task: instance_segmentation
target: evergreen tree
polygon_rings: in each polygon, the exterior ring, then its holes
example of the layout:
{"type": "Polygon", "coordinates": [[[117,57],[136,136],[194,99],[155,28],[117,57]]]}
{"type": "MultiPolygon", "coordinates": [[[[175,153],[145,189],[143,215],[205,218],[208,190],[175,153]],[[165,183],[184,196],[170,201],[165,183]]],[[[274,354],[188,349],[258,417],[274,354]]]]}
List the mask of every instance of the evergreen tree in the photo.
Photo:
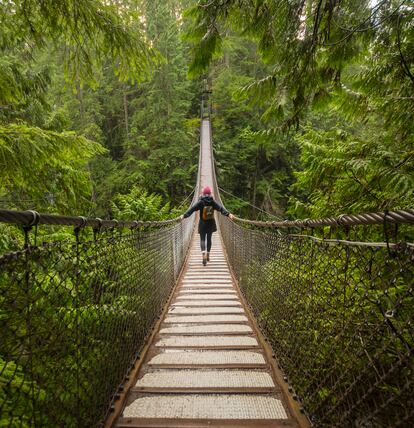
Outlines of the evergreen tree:
{"type": "Polygon", "coordinates": [[[180,1],[145,1],[145,22],[147,34],[152,44],[163,56],[163,63],[155,70],[151,80],[141,85],[135,96],[131,98],[130,128],[125,145],[125,152],[122,163],[126,188],[137,183],[152,192],[159,193],[174,204],[180,202],[190,191],[195,179],[197,164],[197,143],[194,132],[198,124],[189,115],[193,96],[191,83],[186,79],[187,68],[185,48],[180,39],[180,22],[178,18],[181,14],[180,1]]]}
{"type": "Polygon", "coordinates": [[[219,183],[227,193],[223,193],[222,197],[229,208],[243,216],[263,218],[263,210],[275,215],[281,215],[286,207],[288,188],[293,180],[292,166],[297,158],[296,145],[289,136],[281,136],[267,135],[261,117],[265,108],[247,103],[244,94],[240,92],[240,88],[251,83],[254,78],[258,78],[266,73],[266,66],[260,63],[257,51],[253,43],[240,37],[234,35],[227,37],[222,60],[217,60],[211,70],[212,87],[214,140],[215,156],[219,183]],[[237,198],[229,195],[234,194],[237,198]]]}
{"type": "MultiPolygon", "coordinates": [[[[141,78],[146,72],[153,56],[138,28],[131,28],[131,19],[137,14],[132,10],[128,13],[120,13],[115,4],[91,1],[84,2],[47,0],[41,3],[34,1],[5,2],[0,9],[0,23],[2,27],[0,46],[2,57],[0,64],[0,126],[1,167],[4,172],[0,188],[0,195],[7,205],[19,208],[35,207],[40,210],[85,209],[84,203],[90,188],[86,163],[93,155],[105,152],[98,145],[78,134],[67,133],[68,128],[74,129],[65,110],[55,110],[48,101],[48,89],[54,81],[54,72],[44,55],[49,54],[49,62],[56,65],[55,55],[63,62],[67,78],[73,79],[79,101],[79,122],[83,124],[82,134],[86,129],[85,105],[81,102],[84,80],[95,81],[94,72],[110,58],[117,63],[117,74],[124,78],[130,77],[141,78]]],[[[95,132],[87,132],[94,138],[95,132]]]]}

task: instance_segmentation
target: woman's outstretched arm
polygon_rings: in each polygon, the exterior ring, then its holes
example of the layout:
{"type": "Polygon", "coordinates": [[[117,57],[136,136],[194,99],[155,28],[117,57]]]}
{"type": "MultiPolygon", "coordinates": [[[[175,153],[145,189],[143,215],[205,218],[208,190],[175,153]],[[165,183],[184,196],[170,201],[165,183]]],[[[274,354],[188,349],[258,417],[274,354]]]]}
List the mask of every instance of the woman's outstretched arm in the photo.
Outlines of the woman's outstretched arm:
{"type": "Polygon", "coordinates": [[[182,218],[186,218],[192,215],[194,211],[198,211],[200,208],[200,202],[198,202],[191,207],[183,214],[182,218]]]}
{"type": "Polygon", "coordinates": [[[230,213],[221,205],[215,201],[214,200],[213,205],[215,210],[219,211],[222,215],[226,216],[230,216],[230,213]]]}

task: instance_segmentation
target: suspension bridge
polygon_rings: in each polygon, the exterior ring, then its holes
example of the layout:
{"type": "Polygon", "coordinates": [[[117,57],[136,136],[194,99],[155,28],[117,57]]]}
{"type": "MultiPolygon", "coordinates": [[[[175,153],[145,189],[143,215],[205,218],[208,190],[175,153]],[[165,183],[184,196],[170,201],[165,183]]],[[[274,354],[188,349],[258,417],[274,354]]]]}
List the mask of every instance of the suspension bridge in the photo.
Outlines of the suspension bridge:
{"type": "MultiPolygon", "coordinates": [[[[3,427],[64,427],[254,427],[408,427],[414,424],[414,385],[413,276],[414,247],[411,243],[414,209],[404,210],[309,220],[263,222],[217,216],[219,228],[207,267],[202,266],[195,228],[196,217],[155,222],[123,221],[41,214],[34,211],[0,210],[0,221],[21,229],[22,249],[0,256],[0,414],[3,427]],[[378,243],[367,238],[384,236],[378,243]],[[55,238],[58,231],[65,239],[55,238]]],[[[202,113],[198,178],[192,204],[204,186],[212,187],[216,199],[222,203],[214,169],[210,116],[202,113]]]]}

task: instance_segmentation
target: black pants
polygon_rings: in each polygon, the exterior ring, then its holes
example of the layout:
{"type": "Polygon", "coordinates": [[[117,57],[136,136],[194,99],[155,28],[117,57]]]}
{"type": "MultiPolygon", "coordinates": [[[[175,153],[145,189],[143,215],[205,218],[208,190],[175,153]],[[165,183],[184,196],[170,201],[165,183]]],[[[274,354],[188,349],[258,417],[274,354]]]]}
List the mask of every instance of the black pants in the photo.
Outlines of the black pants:
{"type": "Polygon", "coordinates": [[[201,232],[200,235],[200,241],[201,251],[206,251],[206,239],[207,241],[207,252],[210,252],[212,244],[212,232],[201,232]]]}

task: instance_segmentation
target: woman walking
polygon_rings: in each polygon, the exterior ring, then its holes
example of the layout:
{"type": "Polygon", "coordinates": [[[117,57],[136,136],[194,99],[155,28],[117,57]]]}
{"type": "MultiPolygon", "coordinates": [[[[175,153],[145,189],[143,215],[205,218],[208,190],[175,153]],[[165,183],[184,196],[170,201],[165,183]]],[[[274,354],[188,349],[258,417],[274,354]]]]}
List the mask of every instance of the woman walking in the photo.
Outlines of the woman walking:
{"type": "Polygon", "coordinates": [[[214,217],[214,210],[219,211],[222,215],[227,216],[232,220],[234,216],[212,198],[210,187],[206,186],[203,190],[202,195],[198,202],[191,207],[181,218],[186,218],[192,215],[193,212],[200,211],[200,217],[198,227],[198,232],[200,235],[200,243],[202,254],[202,260],[204,267],[210,259],[210,253],[212,242],[212,235],[217,229],[216,223],[214,217]]]}

